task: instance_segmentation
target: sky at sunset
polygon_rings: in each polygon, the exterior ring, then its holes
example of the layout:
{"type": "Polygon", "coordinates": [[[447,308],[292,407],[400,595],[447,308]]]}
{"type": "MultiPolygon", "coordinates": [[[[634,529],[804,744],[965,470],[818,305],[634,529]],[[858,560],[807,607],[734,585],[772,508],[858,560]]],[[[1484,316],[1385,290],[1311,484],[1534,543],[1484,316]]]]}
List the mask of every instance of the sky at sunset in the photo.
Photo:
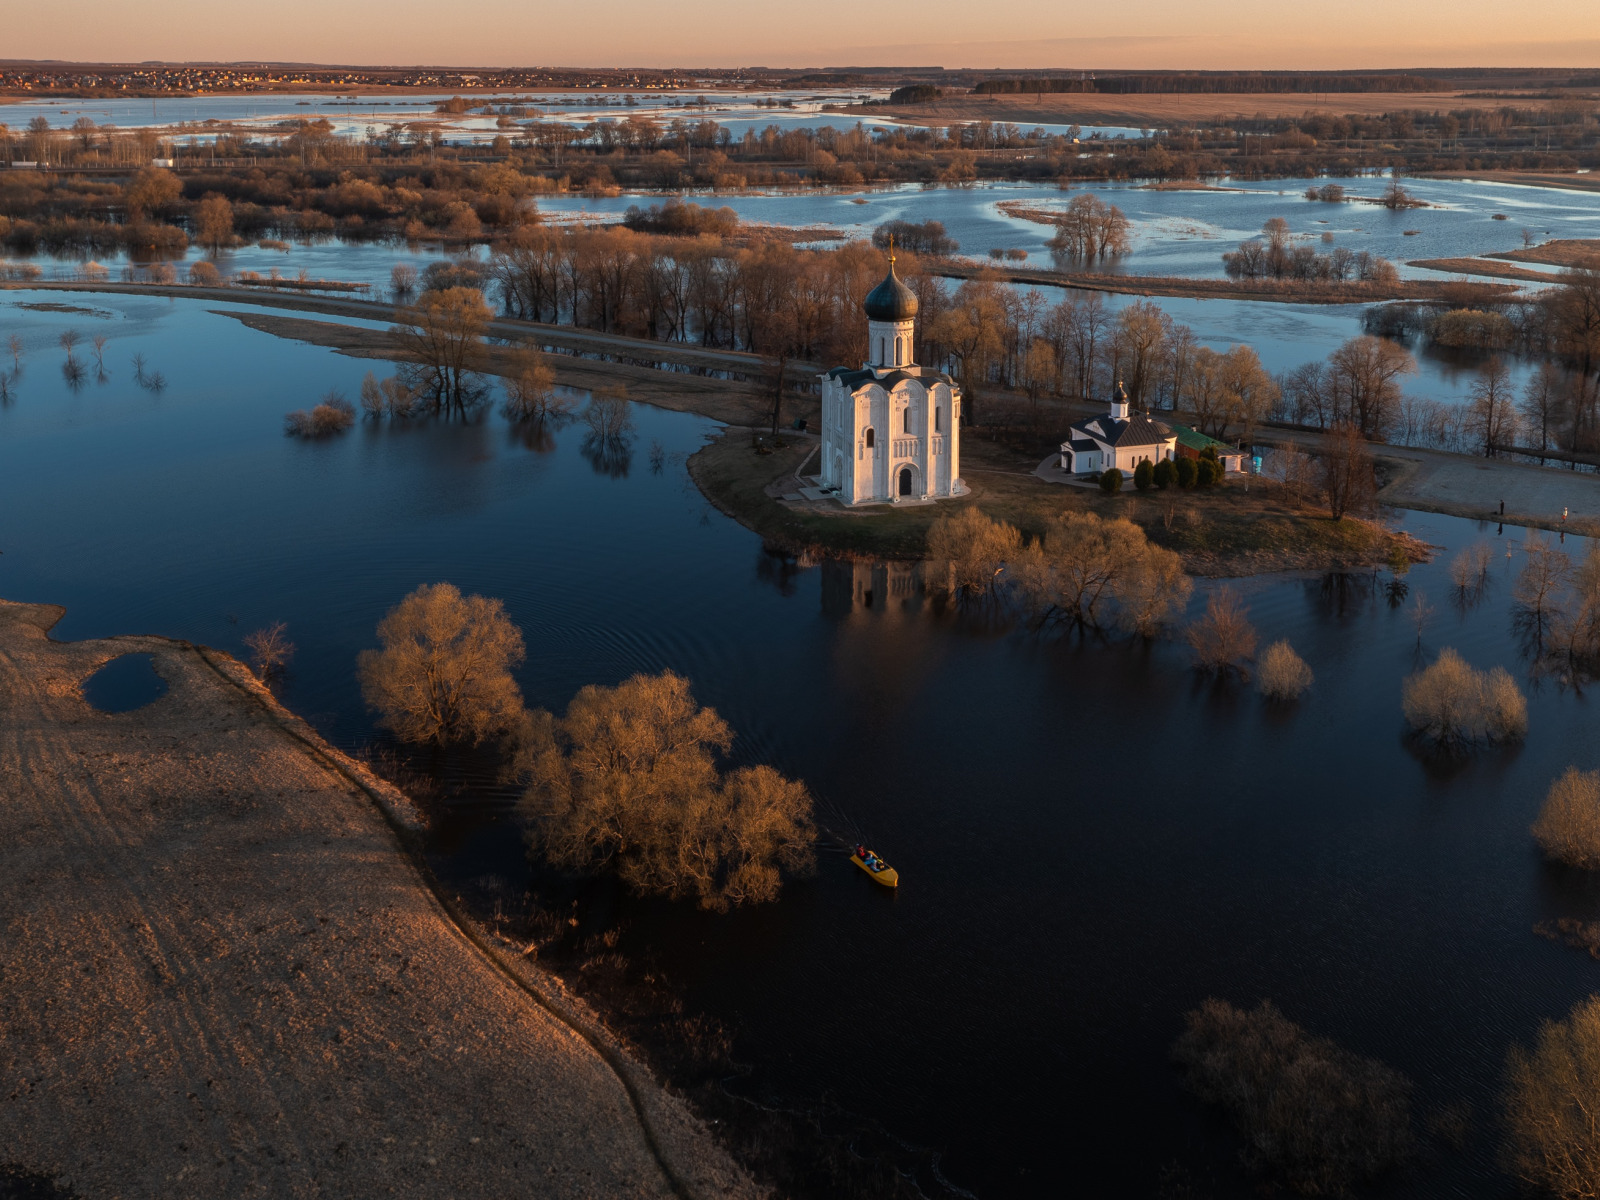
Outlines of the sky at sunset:
{"type": "Polygon", "coordinates": [[[797,4],[750,3],[746,0],[567,0],[384,0],[264,0],[218,4],[213,0],[18,0],[8,11],[0,53],[9,58],[111,61],[229,61],[257,59],[347,64],[737,66],[938,65],[948,67],[1334,68],[1424,66],[1600,66],[1600,0],[1338,0],[1316,5],[1275,0],[1121,0],[1117,4],[1024,0],[1002,4],[954,0],[810,0],[797,4]]]}

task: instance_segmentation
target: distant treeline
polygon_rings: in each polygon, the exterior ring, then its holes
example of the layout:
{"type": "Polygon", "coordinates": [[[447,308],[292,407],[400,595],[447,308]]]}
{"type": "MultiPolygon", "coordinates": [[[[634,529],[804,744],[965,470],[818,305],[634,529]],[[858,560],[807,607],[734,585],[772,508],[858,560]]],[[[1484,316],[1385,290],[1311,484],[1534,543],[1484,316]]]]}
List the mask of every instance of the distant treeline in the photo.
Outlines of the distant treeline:
{"type": "Polygon", "coordinates": [[[1370,74],[1232,73],[1226,74],[1188,73],[1184,74],[1119,75],[1090,78],[1024,78],[984,80],[973,88],[975,94],[1060,93],[1139,94],[1174,93],[1258,93],[1263,94],[1321,92],[1363,93],[1368,92],[1422,92],[1442,90],[1440,82],[1412,74],[1370,74]]]}

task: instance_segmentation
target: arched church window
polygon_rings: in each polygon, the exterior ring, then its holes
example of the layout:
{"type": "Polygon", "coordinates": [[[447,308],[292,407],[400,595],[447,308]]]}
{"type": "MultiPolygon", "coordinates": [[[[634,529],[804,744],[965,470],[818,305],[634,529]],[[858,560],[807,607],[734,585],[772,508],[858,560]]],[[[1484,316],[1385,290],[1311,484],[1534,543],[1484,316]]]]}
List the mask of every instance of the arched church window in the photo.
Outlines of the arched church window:
{"type": "Polygon", "coordinates": [[[869,427],[865,432],[865,443],[868,448],[874,447],[874,430],[869,427]]]}
{"type": "Polygon", "coordinates": [[[935,405],[934,412],[934,432],[942,432],[942,427],[941,410],[935,405]]]}
{"type": "Polygon", "coordinates": [[[904,412],[904,432],[908,433],[912,432],[911,417],[911,410],[908,405],[904,412]]]}
{"type": "Polygon", "coordinates": [[[894,342],[894,363],[897,367],[902,364],[902,339],[897,336],[894,342]]]}

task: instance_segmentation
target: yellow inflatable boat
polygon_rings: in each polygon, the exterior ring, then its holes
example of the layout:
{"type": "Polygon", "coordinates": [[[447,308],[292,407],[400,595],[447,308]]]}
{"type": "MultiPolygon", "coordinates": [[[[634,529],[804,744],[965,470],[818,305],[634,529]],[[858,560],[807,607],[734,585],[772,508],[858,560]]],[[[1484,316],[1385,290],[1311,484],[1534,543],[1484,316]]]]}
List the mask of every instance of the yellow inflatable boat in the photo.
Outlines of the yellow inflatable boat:
{"type": "Polygon", "coordinates": [[[876,883],[889,888],[896,888],[898,884],[898,873],[869,849],[858,845],[850,860],[869,875],[876,883]]]}

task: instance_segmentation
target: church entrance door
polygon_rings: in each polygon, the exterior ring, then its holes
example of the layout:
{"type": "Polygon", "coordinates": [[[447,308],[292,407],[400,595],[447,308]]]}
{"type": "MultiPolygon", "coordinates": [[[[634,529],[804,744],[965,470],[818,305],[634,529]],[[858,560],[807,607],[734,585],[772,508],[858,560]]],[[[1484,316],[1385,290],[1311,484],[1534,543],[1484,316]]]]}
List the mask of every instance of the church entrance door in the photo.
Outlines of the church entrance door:
{"type": "Polygon", "coordinates": [[[902,468],[899,474],[898,483],[898,495],[909,497],[912,493],[912,471],[908,468],[902,468]]]}

